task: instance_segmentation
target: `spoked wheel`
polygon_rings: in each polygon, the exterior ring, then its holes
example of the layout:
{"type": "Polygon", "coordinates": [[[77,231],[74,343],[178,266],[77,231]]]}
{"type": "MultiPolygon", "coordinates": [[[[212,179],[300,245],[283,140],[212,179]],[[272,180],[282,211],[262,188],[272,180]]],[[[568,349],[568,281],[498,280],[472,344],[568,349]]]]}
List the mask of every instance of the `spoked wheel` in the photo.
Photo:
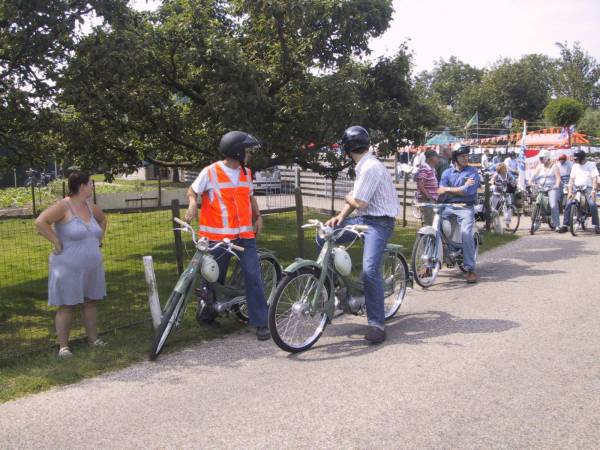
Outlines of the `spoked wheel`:
{"type": "Polygon", "coordinates": [[[382,274],[384,282],[384,297],[385,321],[391,318],[397,313],[400,308],[406,293],[407,284],[409,276],[407,262],[402,254],[385,254],[382,266],[382,274]]]}
{"type": "MultiPolygon", "coordinates": [[[[576,236],[578,229],[577,230],[579,223],[585,221],[580,221],[581,212],[579,204],[575,201],[571,208],[570,215],[571,213],[570,219],[570,223],[569,228],[572,235],[576,236]]],[[[582,228],[583,230],[585,225],[584,224],[582,228]]]]}
{"type": "Polygon", "coordinates": [[[435,236],[431,235],[418,235],[413,247],[412,256],[412,266],[414,278],[421,287],[426,288],[433,284],[441,266],[441,261],[436,261],[435,246],[435,236]]]}
{"type": "Polygon", "coordinates": [[[521,217],[521,213],[517,211],[517,210],[514,206],[510,205],[511,206],[506,206],[503,210],[503,216],[502,220],[506,227],[505,230],[511,233],[515,233],[519,226],[521,217]],[[511,217],[510,221],[506,222],[506,217],[509,212],[511,213],[511,217]]]}
{"type": "MultiPolygon", "coordinates": [[[[477,232],[473,234],[474,244],[474,262],[476,263],[478,255],[480,243],[480,239],[479,232],[477,232]]],[[[467,273],[467,271],[463,264],[459,264],[459,268],[462,272],[467,273]]]]}
{"type": "Polygon", "coordinates": [[[531,222],[530,233],[532,235],[534,235],[536,231],[540,229],[542,219],[541,218],[541,208],[539,204],[536,204],[534,207],[531,218],[531,222]]]}
{"type": "Polygon", "coordinates": [[[167,339],[176,323],[182,309],[184,302],[184,298],[181,293],[174,291],[169,299],[164,313],[162,317],[161,323],[157,330],[150,354],[150,360],[155,360],[162,350],[165,344],[167,339]]]}
{"type": "MultiPolygon", "coordinates": [[[[264,256],[259,256],[261,275],[261,279],[263,283],[264,292],[267,305],[269,305],[271,301],[277,286],[282,277],[281,268],[278,262],[271,256],[266,255],[264,256]]],[[[247,303],[244,303],[233,308],[234,312],[239,319],[245,322],[248,322],[248,310],[247,303]]]]}
{"type": "Polygon", "coordinates": [[[271,334],[276,344],[283,350],[293,353],[301,352],[310,348],[317,342],[326,327],[328,318],[323,309],[328,301],[330,287],[328,282],[322,287],[319,297],[315,299],[320,283],[318,270],[304,268],[294,273],[286,275],[277,287],[269,309],[269,325],[271,334]]]}

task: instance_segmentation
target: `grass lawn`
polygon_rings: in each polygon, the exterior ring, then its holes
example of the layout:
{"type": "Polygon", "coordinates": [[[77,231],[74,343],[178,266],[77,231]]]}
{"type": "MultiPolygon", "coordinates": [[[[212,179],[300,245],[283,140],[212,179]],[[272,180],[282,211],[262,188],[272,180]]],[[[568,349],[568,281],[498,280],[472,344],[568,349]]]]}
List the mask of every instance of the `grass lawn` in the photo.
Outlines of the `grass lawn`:
{"type": "MultiPolygon", "coordinates": [[[[173,237],[169,210],[148,213],[110,214],[108,232],[103,250],[107,276],[108,298],[99,308],[99,329],[104,332],[110,347],[100,350],[90,349],[81,340],[73,344],[74,357],[67,361],[57,360],[54,342],[53,308],[46,306],[47,260],[50,245],[34,232],[32,220],[0,220],[0,402],[47,389],[53,386],[70,383],[108,371],[118,369],[147,358],[153,334],[150,322],[141,256],[153,255],[160,297],[164,303],[177,277],[174,260],[173,237]],[[16,358],[6,351],[11,348],[20,353],[38,349],[49,349],[16,358]],[[122,328],[126,325],[142,321],[139,325],[122,328]]],[[[265,217],[265,228],[258,240],[259,245],[274,250],[284,267],[298,255],[295,213],[280,213],[265,217]]],[[[229,333],[244,326],[234,319],[223,319],[221,329],[213,330],[199,327],[194,321],[195,305],[190,305],[184,325],[170,338],[164,351],[169,352],[190,344],[200,342],[229,333]]],[[[396,227],[392,241],[405,246],[405,255],[409,258],[415,235],[415,229],[396,227]]],[[[514,235],[498,235],[486,234],[482,252],[515,239],[514,235]]],[[[305,230],[305,257],[315,258],[314,230],[305,230]]],[[[360,244],[350,250],[356,267],[360,264],[360,244]]],[[[83,338],[83,330],[79,321],[71,334],[76,338],[83,338]]],[[[315,218],[323,220],[327,216],[307,211],[304,219],[315,218]]],[[[192,252],[191,241],[183,234],[188,260],[192,252]]]]}

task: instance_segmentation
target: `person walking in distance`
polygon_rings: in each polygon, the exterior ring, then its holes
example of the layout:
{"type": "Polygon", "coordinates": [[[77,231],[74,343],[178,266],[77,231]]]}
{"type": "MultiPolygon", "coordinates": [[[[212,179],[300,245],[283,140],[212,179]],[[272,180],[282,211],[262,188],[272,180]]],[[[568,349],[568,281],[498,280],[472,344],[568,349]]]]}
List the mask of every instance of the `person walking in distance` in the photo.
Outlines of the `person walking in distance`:
{"type": "MultiPolygon", "coordinates": [[[[266,340],[271,337],[267,325],[267,305],[260,275],[260,267],[255,238],[261,231],[263,224],[257,202],[253,195],[251,172],[245,166],[249,161],[252,150],[259,148],[259,141],[250,134],[240,131],[232,131],[225,134],[220,140],[219,149],[224,159],[216,162],[203,169],[187,191],[189,205],[184,218],[189,222],[195,217],[200,206],[199,219],[199,237],[205,237],[211,241],[220,241],[226,238],[231,239],[235,244],[244,248],[238,255],[242,272],[244,277],[246,300],[248,307],[249,325],[256,326],[257,340],[266,340]]],[[[212,252],[219,265],[221,283],[226,275],[230,256],[222,247],[212,252]]],[[[199,314],[199,320],[209,323],[214,322],[214,313],[202,308],[199,314]]]]}
{"type": "MultiPolygon", "coordinates": [[[[385,326],[384,283],[381,272],[381,266],[384,250],[393,230],[399,210],[399,204],[396,191],[391,177],[384,165],[369,152],[370,138],[366,129],[360,126],[351,126],[345,130],[341,140],[341,150],[355,162],[356,179],[352,191],[345,196],[346,203],[341,212],[327,221],[326,225],[337,228],[352,224],[363,224],[369,227],[365,233],[362,266],[362,274],[367,312],[368,330],[364,339],[373,344],[382,343],[386,338],[385,326]],[[355,217],[348,217],[356,210],[355,217]]],[[[356,239],[352,233],[345,233],[336,242],[341,243],[356,239]]],[[[323,245],[323,240],[318,240],[319,247],[323,245]]]]}

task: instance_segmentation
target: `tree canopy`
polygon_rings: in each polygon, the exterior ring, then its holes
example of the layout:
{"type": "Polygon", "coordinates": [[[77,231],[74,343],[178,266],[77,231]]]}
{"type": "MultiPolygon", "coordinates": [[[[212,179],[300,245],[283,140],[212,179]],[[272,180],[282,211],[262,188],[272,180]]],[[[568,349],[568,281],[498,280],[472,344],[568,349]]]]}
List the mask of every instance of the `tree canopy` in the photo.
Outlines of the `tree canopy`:
{"type": "Polygon", "coordinates": [[[477,110],[480,121],[499,122],[510,110],[516,119],[539,120],[550,98],[569,95],[592,109],[600,103],[599,64],[578,45],[558,44],[561,56],[555,60],[543,55],[527,55],[517,60],[503,59],[486,68],[476,68],[452,56],[438,61],[432,71],[413,76],[412,53],[404,42],[392,56],[369,60],[369,40],[385,33],[393,14],[392,0],[313,0],[165,0],[156,12],[140,12],[129,8],[127,0],[64,0],[46,1],[2,0],[0,7],[0,170],[20,164],[41,164],[52,158],[90,168],[101,168],[113,174],[133,170],[145,161],[165,166],[200,166],[216,159],[219,136],[236,128],[253,133],[264,143],[255,163],[258,167],[295,162],[331,175],[343,165],[333,152],[328,154],[328,165],[321,164],[323,155],[316,151],[335,143],[345,127],[359,123],[368,128],[381,153],[391,152],[401,144],[423,142],[427,130],[442,125],[462,126],[477,110]]]}

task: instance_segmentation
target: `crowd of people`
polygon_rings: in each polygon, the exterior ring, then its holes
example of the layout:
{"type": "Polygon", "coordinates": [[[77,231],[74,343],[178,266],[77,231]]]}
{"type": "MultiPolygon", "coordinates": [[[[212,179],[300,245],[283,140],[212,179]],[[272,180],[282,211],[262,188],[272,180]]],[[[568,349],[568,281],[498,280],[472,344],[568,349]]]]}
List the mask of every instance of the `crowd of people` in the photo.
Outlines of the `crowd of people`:
{"type": "MultiPolygon", "coordinates": [[[[492,187],[491,207],[495,210],[504,197],[510,199],[519,191],[524,191],[536,186],[548,192],[549,204],[551,212],[550,227],[561,234],[569,228],[571,201],[576,186],[584,186],[595,232],[600,235],[600,227],[596,202],[599,173],[597,165],[593,162],[587,160],[587,153],[579,148],[573,154],[573,162],[563,153],[555,161],[548,150],[541,150],[538,154],[538,163],[529,175],[525,170],[524,161],[519,159],[514,151],[508,152],[503,160],[499,153],[491,154],[486,148],[481,157],[481,170],[491,174],[490,183],[492,187]],[[565,204],[562,225],[560,219],[560,208],[565,204]]],[[[439,169],[440,161],[445,157],[434,150],[427,150],[414,156],[413,163],[417,188],[417,199],[421,201],[434,202],[438,200],[438,190],[442,180],[439,169]]],[[[424,222],[429,223],[432,214],[423,209],[424,222]]],[[[504,220],[509,224],[511,210],[504,220]]]]}
{"type": "MultiPolygon", "coordinates": [[[[68,177],[69,195],[43,212],[36,220],[37,230],[55,247],[49,260],[48,303],[57,307],[56,322],[60,357],[72,356],[69,346],[69,333],[76,304],[82,304],[83,320],[90,345],[101,347],[107,344],[98,337],[96,326],[96,303],[107,295],[101,249],[107,221],[101,209],[89,202],[92,192],[90,174],[76,171],[68,177]]],[[[223,158],[204,168],[188,190],[189,205],[184,218],[189,222],[198,217],[198,234],[212,241],[228,238],[245,250],[239,254],[245,285],[250,325],[256,327],[257,340],[270,339],[267,323],[267,305],[260,275],[255,238],[262,228],[262,218],[253,192],[252,175],[247,166],[253,151],[259,147],[259,141],[250,134],[233,130],[222,137],[219,148],[223,158]]],[[[368,131],[360,126],[352,126],[345,130],[341,140],[341,150],[355,165],[356,177],[353,188],[345,197],[345,206],[339,214],[327,221],[326,225],[337,228],[352,224],[369,225],[365,234],[362,266],[368,329],[364,339],[375,345],[385,340],[383,281],[380,268],[385,247],[391,236],[399,209],[395,187],[387,169],[369,150],[371,142],[368,131]]],[[[431,149],[418,154],[413,162],[418,200],[429,203],[444,203],[441,218],[457,220],[462,237],[463,264],[467,283],[477,283],[474,239],[472,233],[475,222],[474,208],[481,181],[479,170],[469,163],[470,146],[458,144],[452,149],[446,148],[439,153],[431,149]]],[[[559,233],[565,231],[570,217],[568,204],[560,227],[558,206],[561,200],[562,187],[566,186],[566,195],[571,199],[575,186],[585,186],[596,232],[600,234],[596,201],[598,171],[594,163],[586,162],[586,153],[579,150],[574,153],[572,162],[563,154],[554,162],[547,151],[540,151],[538,164],[526,183],[539,184],[550,190],[551,224],[559,233]]],[[[516,185],[522,170],[514,153],[509,153],[503,161],[486,151],[482,158],[482,169],[492,172],[491,183],[493,187],[492,204],[497,204],[503,194],[516,185]]],[[[424,221],[430,223],[434,214],[425,212],[424,221]]],[[[227,259],[216,256],[222,266],[227,264],[227,259]]],[[[199,315],[209,324],[212,317],[199,315]]]]}

